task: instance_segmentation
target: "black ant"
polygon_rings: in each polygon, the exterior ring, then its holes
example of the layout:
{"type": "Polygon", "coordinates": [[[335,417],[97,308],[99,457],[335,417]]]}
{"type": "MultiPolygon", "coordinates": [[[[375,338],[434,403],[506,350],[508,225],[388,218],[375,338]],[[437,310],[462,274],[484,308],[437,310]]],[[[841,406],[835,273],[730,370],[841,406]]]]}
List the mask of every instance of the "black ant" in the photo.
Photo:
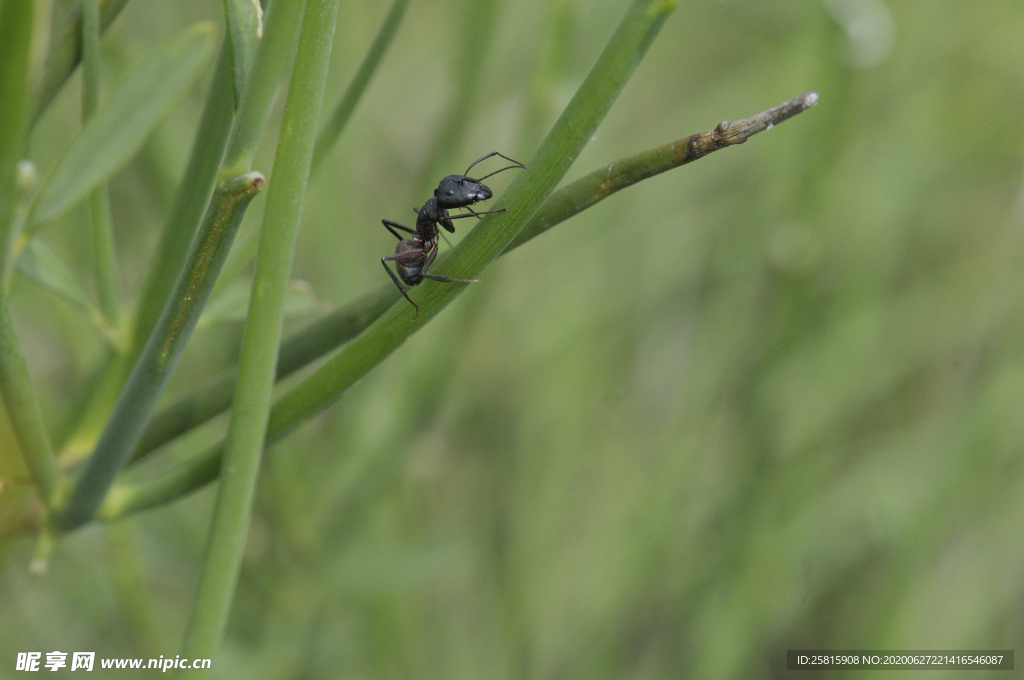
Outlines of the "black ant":
{"type": "Polygon", "coordinates": [[[502,169],[478,179],[473,179],[465,175],[451,175],[444,178],[430,199],[417,211],[416,230],[411,229],[391,220],[383,219],[382,223],[399,241],[394,255],[382,257],[382,265],[403,295],[416,309],[415,320],[419,314],[419,307],[409,296],[403,282],[410,287],[418,285],[425,279],[443,282],[474,283],[480,280],[465,280],[427,274],[438,253],[439,225],[454,234],[452,220],[501,212],[505,210],[474,212],[469,206],[478,202],[490,199],[494,193],[481,180],[508,169],[526,166],[497,152],[493,152],[472,163],[466,172],[483,160],[497,155],[516,164],[502,169]],[[449,215],[448,208],[469,208],[469,214],[449,215]],[[387,261],[395,261],[397,277],[387,265],[387,261]],[[412,234],[412,238],[403,238],[396,229],[412,234]]]}

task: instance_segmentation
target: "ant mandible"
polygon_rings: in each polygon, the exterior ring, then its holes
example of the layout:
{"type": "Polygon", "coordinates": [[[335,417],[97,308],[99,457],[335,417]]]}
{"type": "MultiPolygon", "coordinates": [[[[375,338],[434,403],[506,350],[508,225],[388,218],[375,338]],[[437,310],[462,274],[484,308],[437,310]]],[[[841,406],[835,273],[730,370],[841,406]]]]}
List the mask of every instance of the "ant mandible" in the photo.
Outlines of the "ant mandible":
{"type": "Polygon", "coordinates": [[[444,178],[434,193],[417,212],[416,230],[411,229],[391,220],[383,219],[382,223],[399,241],[394,255],[382,257],[382,265],[403,295],[416,309],[415,320],[419,316],[419,307],[409,296],[403,282],[410,287],[418,285],[425,279],[451,283],[474,283],[480,280],[455,279],[427,274],[438,253],[439,224],[450,233],[455,231],[451,220],[501,212],[505,210],[475,212],[468,206],[491,198],[493,194],[489,187],[483,184],[482,180],[508,169],[527,167],[497,152],[492,152],[472,163],[464,175],[451,175],[444,178]],[[468,172],[477,164],[493,156],[498,156],[515,164],[477,179],[467,177],[468,172]],[[469,210],[469,214],[449,215],[448,208],[464,208],[469,210]],[[387,265],[387,261],[394,261],[397,277],[387,265]],[[395,229],[411,234],[411,238],[403,238],[395,229]]]}

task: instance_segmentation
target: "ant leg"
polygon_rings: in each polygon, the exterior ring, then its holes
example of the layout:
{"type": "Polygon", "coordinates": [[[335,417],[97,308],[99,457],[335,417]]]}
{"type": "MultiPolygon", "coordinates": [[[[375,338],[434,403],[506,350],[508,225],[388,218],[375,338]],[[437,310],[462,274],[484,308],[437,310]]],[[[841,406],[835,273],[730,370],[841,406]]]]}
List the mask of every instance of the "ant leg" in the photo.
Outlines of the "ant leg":
{"type": "Polygon", "coordinates": [[[420,273],[425,276],[427,272],[432,265],[438,253],[438,248],[435,242],[428,253],[427,253],[422,267],[420,273]]]}
{"type": "Polygon", "coordinates": [[[506,207],[498,210],[486,211],[475,212],[471,210],[469,214],[450,215],[447,219],[451,220],[452,219],[466,218],[476,216],[478,217],[482,215],[492,214],[499,213],[507,211],[506,207]]]}
{"type": "Polygon", "coordinates": [[[385,269],[390,277],[403,295],[414,307],[416,311],[414,318],[414,320],[418,318],[419,312],[419,306],[409,297],[405,288],[399,279],[386,264],[387,261],[397,259],[402,256],[393,255],[382,257],[382,265],[385,269]]]}
{"type": "Polygon", "coordinates": [[[456,283],[471,283],[480,282],[480,279],[469,280],[459,279],[455,279],[441,276],[429,275],[423,275],[424,278],[432,280],[441,282],[456,283]]]}
{"type": "Polygon", "coordinates": [[[382,218],[382,224],[397,238],[401,241],[404,238],[396,232],[394,228],[396,228],[411,234],[416,234],[417,232],[396,222],[382,218]]]}
{"type": "Polygon", "coordinates": [[[421,271],[421,275],[425,278],[436,281],[454,283],[472,283],[479,282],[479,279],[472,280],[454,279],[448,277],[431,275],[426,273],[429,269],[437,255],[436,246],[428,256],[421,271]]]}

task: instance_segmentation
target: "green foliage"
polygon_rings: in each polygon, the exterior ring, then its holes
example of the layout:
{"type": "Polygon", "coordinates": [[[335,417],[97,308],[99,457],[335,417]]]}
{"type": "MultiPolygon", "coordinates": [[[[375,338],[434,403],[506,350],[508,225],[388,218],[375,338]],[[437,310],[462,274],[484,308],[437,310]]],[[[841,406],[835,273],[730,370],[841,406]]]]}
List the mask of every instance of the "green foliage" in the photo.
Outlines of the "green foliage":
{"type": "MultiPolygon", "coordinates": [[[[83,1],[79,0],[54,0],[50,39],[36,111],[36,119],[45,111],[82,58],[83,47],[82,32],[83,1]]],[[[129,0],[100,0],[100,27],[103,32],[111,25],[129,0]]]]}
{"type": "Polygon", "coordinates": [[[41,187],[30,214],[29,229],[34,230],[58,217],[117,171],[134,156],[157,125],[195,82],[212,53],[215,29],[211,23],[201,23],[187,29],[155,50],[138,64],[88,121],[41,187]]]}
{"type": "MultiPolygon", "coordinates": [[[[414,1],[335,145],[306,189],[292,268],[336,313],[285,323],[275,386],[278,407],[317,385],[325,402],[345,397],[313,419],[301,408],[270,420],[277,442],[263,457],[233,608],[212,676],[264,678],[783,677],[786,648],[1019,647],[1024,574],[1016,528],[1024,521],[1022,298],[1020,71],[1024,15],[1009,2],[929,3],[851,2],[681,3],[601,126],[590,132],[562,183],[529,217],[513,211],[476,224],[461,219],[440,273],[483,271],[457,298],[430,281],[413,292],[435,318],[416,322],[379,265],[395,242],[378,224],[382,216],[408,223],[430,184],[492,149],[527,160],[588,73],[624,13],[623,3],[414,1]],[[620,158],[774,105],[811,87],[822,94],[818,107],[739,146],[621,191],[549,229],[560,193],[580,183],[600,197],[620,158]],[[385,324],[420,331],[349,386],[356,359],[385,324]],[[468,14],[490,21],[470,36],[468,14]],[[464,88],[471,93],[457,112],[451,103],[464,88]]],[[[129,164],[109,178],[125,317],[140,331],[124,350],[109,348],[74,309],[16,276],[3,311],[12,378],[2,377],[11,423],[0,415],[0,645],[4,659],[28,649],[92,649],[108,657],[174,656],[194,604],[216,487],[180,496],[218,475],[227,416],[193,427],[235,400],[240,325],[216,323],[193,335],[154,418],[101,506],[106,519],[155,497],[180,500],[118,523],[55,536],[48,578],[27,576],[42,513],[34,482],[82,470],[47,466],[47,438],[71,430],[60,464],[89,455],[128,373],[175,286],[214,190],[234,113],[230,52],[225,46],[205,111],[201,91],[190,91],[129,164]],[[173,208],[154,198],[159,177],[182,178],[173,208]],[[159,265],[169,270],[161,293],[140,298],[159,265]],[[193,142],[203,169],[187,159],[193,142]]],[[[103,74],[116,84],[154,46],[198,20],[223,17],[223,0],[130,4],[103,39],[103,74]]],[[[358,75],[391,3],[341,2],[321,128],[358,75]]],[[[45,173],[72,142],[79,125],[76,76],[9,161],[27,156],[45,173]]],[[[246,124],[242,171],[269,171],[279,142],[287,76],[259,84],[281,95],[246,124]]],[[[79,208],[54,221],[45,238],[74,282],[90,282],[93,264],[79,208]]],[[[489,179],[499,205],[518,206],[533,178],[509,172],[489,179]]],[[[250,207],[253,226],[267,221],[262,197],[250,207]]],[[[241,250],[234,281],[250,281],[241,250]]],[[[47,63],[41,43],[27,64],[47,63]]],[[[14,198],[14,231],[26,208],[14,198]]],[[[79,285],[94,306],[99,290],[79,285]]]]}
{"type": "Polygon", "coordinates": [[[249,204],[255,195],[265,187],[265,179],[259,172],[253,172],[236,178],[218,189],[211,200],[211,204],[185,267],[163,313],[134,365],[94,451],[86,463],[65,506],[61,507],[53,521],[65,531],[77,528],[92,518],[117,474],[128,460],[178,364],[190,339],[249,204]]]}
{"type": "Polygon", "coordinates": [[[90,320],[99,317],[99,311],[92,302],[79,281],[66,263],[54,250],[38,237],[29,240],[27,247],[15,264],[18,273],[56,295],[71,303],[83,311],[90,320]]]}

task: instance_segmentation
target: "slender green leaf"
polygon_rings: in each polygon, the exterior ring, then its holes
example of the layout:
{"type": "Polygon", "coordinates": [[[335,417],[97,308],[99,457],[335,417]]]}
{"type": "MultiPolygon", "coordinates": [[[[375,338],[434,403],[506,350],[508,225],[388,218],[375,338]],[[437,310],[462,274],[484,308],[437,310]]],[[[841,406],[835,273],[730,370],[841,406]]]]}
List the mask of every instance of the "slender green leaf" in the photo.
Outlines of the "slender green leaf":
{"type": "Polygon", "coordinates": [[[214,190],[222,157],[231,129],[234,110],[231,97],[228,48],[225,44],[221,47],[188,163],[179,183],[158,244],[147,269],[147,275],[131,322],[132,326],[125,334],[127,350],[118,354],[109,362],[102,379],[97,380],[60,454],[65,460],[79,460],[93,450],[133,365],[157,322],[188,256],[189,248],[202,220],[214,190]]]}
{"type": "Polygon", "coordinates": [[[179,188],[141,298],[132,340],[137,346],[148,338],[167,301],[187,256],[188,250],[218,180],[223,184],[248,172],[264,129],[279,81],[291,54],[297,35],[304,2],[296,0],[282,0],[268,3],[264,24],[265,32],[257,48],[251,76],[235,117],[232,105],[230,51],[226,40],[219,57],[216,72],[189,164],[179,188]]]}
{"type": "Polygon", "coordinates": [[[395,36],[410,0],[395,0],[362,62],[331,117],[321,128],[317,139],[311,171],[314,176],[342,133],[395,36]]]}
{"type": "Polygon", "coordinates": [[[227,38],[231,53],[233,93],[236,104],[240,102],[254,57],[257,45],[263,33],[263,12],[258,0],[224,0],[224,9],[227,28],[227,38]]]}
{"type": "MultiPolygon", "coordinates": [[[[90,213],[90,229],[92,237],[95,280],[100,306],[105,324],[110,327],[117,327],[120,319],[120,299],[117,282],[117,270],[110,203],[106,183],[102,183],[89,195],[90,213]]],[[[82,110],[83,122],[87,122],[94,114],[100,103],[101,93],[100,51],[101,23],[100,0],[83,0],[82,29],[83,33],[82,82],[82,110]]]]}
{"type": "MultiPolygon", "coordinates": [[[[80,61],[82,54],[82,33],[81,29],[82,9],[80,0],[59,0],[54,3],[51,24],[50,49],[47,55],[42,82],[34,119],[38,118],[47,108],[80,61]]],[[[106,31],[127,3],[128,0],[101,0],[101,30],[106,31]]]]}
{"type": "Polygon", "coordinates": [[[41,188],[29,220],[29,229],[56,218],[87,195],[124,165],[137,151],[163,118],[168,113],[200,75],[211,54],[215,36],[215,26],[209,22],[202,22],[187,29],[155,50],[140,62],[84,127],[41,188]]]}
{"type": "Polygon", "coordinates": [[[51,247],[38,237],[30,239],[24,251],[15,263],[16,271],[24,277],[85,311],[93,319],[99,312],[75,276],[61,257],[51,247]]]}
{"type": "MultiPolygon", "coordinates": [[[[243,322],[248,314],[252,285],[252,279],[240,279],[227,286],[220,294],[215,294],[207,305],[197,325],[197,330],[223,324],[243,322]]],[[[312,314],[322,308],[309,284],[300,280],[294,280],[289,283],[284,300],[284,315],[288,318],[312,314]]]]}
{"type": "Polygon", "coordinates": [[[0,385],[4,402],[28,468],[31,472],[41,495],[48,506],[53,504],[59,487],[61,475],[54,458],[40,408],[20,344],[8,300],[0,299],[0,385]]]}

